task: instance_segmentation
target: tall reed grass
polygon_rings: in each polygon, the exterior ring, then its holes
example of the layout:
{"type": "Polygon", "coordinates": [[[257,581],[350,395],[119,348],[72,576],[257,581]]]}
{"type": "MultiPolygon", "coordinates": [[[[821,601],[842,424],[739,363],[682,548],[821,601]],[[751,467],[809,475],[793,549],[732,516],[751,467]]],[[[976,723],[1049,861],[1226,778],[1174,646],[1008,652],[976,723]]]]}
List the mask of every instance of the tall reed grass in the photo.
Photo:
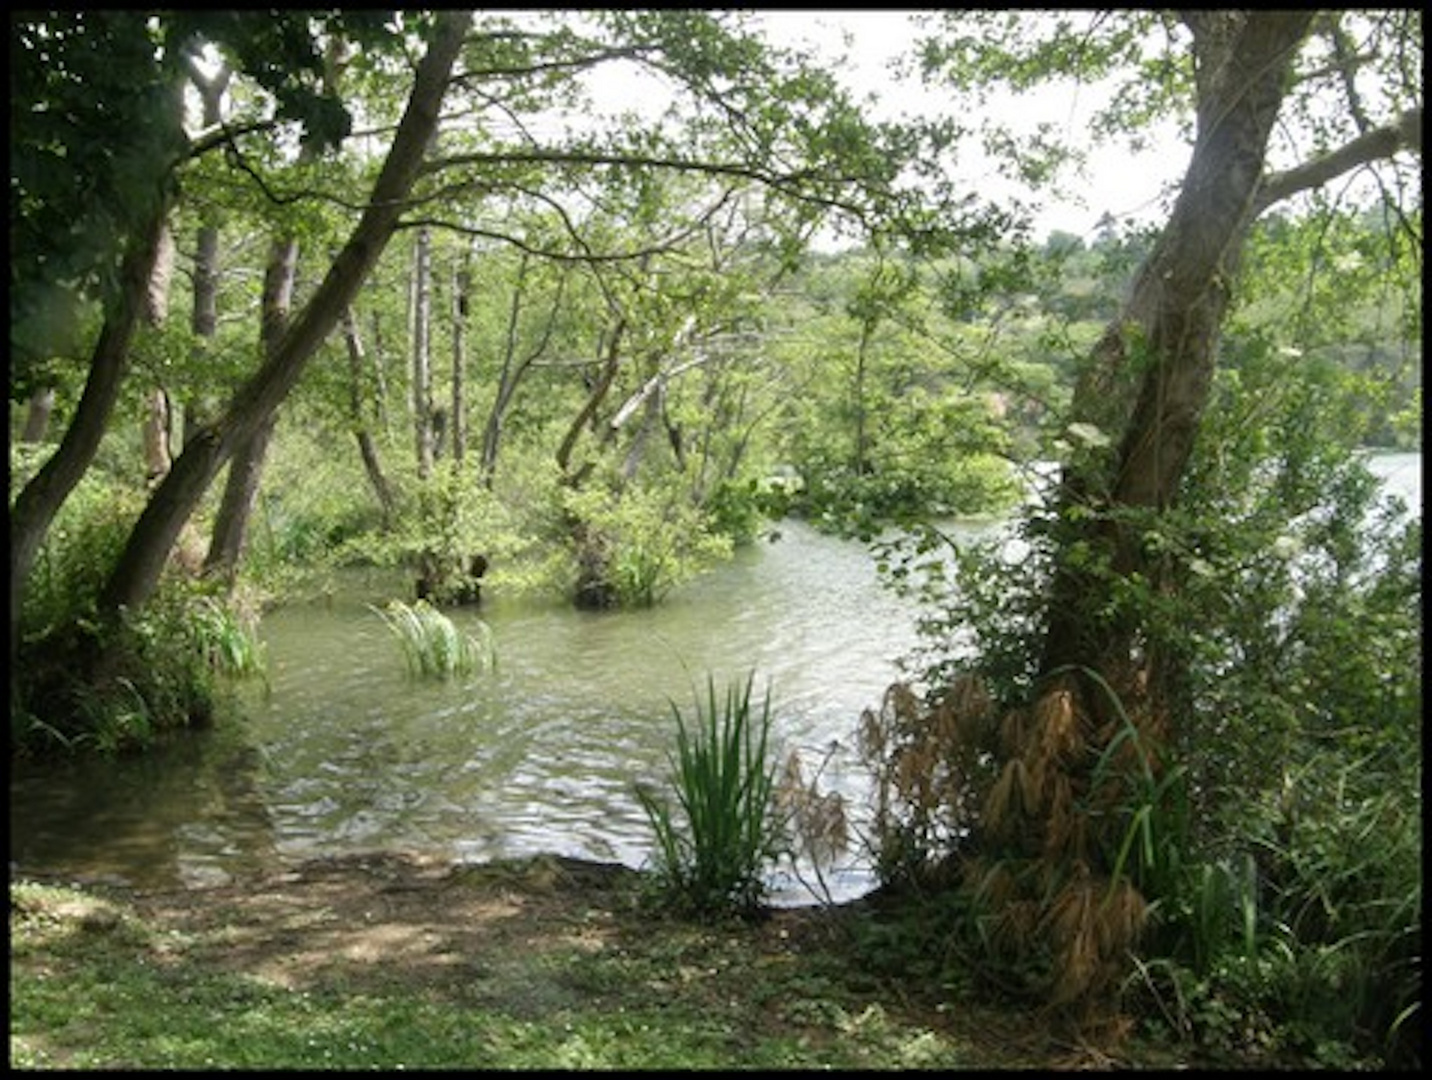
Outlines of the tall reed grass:
{"type": "Polygon", "coordinates": [[[394,599],[383,608],[369,607],[382,619],[399,643],[409,672],[413,677],[442,679],[458,676],[465,676],[496,666],[496,657],[490,630],[484,623],[477,623],[478,636],[460,631],[450,618],[422,599],[411,605],[394,599]]]}
{"type": "Polygon", "coordinates": [[[714,680],[709,677],[705,705],[697,694],[694,719],[690,724],[674,701],[671,705],[677,728],[671,781],[680,814],[674,814],[669,803],[638,785],[635,792],[656,836],[655,867],[659,886],[670,906],[698,916],[752,913],[764,900],[767,888],[765,870],[783,851],[784,831],[775,809],[775,771],[770,745],[771,710],[768,690],[758,709],[751,702],[753,675],[729,686],[719,701],[714,680]]]}

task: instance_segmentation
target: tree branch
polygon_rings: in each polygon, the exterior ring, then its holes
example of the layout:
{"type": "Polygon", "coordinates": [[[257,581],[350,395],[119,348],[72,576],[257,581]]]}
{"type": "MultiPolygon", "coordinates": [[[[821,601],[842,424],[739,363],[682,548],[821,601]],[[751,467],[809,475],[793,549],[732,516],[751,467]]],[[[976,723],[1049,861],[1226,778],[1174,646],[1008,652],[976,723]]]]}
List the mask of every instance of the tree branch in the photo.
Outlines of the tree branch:
{"type": "Polygon", "coordinates": [[[1319,187],[1358,167],[1389,158],[1400,150],[1409,149],[1420,156],[1422,108],[1418,107],[1403,112],[1392,123],[1357,137],[1340,148],[1299,166],[1265,178],[1254,200],[1254,214],[1260,214],[1270,206],[1300,192],[1319,187]]]}

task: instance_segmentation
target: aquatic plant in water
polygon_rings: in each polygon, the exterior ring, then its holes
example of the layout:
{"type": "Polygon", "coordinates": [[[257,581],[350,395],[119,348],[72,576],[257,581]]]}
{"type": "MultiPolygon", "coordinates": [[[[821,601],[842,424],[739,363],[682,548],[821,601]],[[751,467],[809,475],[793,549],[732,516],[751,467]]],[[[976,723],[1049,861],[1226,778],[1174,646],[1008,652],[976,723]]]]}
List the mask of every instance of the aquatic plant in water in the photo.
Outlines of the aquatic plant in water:
{"type": "Polygon", "coordinates": [[[383,608],[369,606],[384,622],[399,642],[410,674],[417,677],[432,678],[447,678],[457,675],[467,675],[495,665],[495,652],[488,627],[479,621],[479,637],[458,629],[451,619],[422,599],[411,605],[394,599],[383,608]]]}

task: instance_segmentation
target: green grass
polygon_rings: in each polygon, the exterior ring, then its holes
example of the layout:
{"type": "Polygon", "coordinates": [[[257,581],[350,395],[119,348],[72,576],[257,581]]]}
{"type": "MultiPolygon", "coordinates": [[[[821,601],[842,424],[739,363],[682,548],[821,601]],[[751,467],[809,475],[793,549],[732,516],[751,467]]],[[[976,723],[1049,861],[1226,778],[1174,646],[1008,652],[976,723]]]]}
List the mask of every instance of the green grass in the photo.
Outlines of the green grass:
{"type": "Polygon", "coordinates": [[[415,677],[443,679],[455,676],[465,676],[495,665],[495,653],[486,624],[478,623],[479,636],[461,632],[449,617],[422,600],[410,605],[394,600],[383,609],[370,608],[383,620],[400,644],[409,673],[415,677]]]}
{"type": "MultiPolygon", "coordinates": [[[[900,942],[926,940],[908,929],[928,916],[881,904],[844,905],[699,924],[652,913],[642,902],[650,883],[638,872],[589,876],[568,861],[538,858],[428,874],[351,864],[212,889],[156,894],[11,881],[10,1054],[12,1067],[36,1069],[578,1069],[976,1069],[1110,1067],[1190,1068],[1211,1063],[1174,1039],[1133,1036],[1117,1047],[1085,1045],[1028,1010],[949,982],[900,942]]],[[[1298,1066],[1306,1062],[1250,1060],[1239,1065],[1298,1066]]]]}
{"type": "Polygon", "coordinates": [[[754,930],[705,930],[632,912],[623,932],[603,947],[531,947],[528,932],[513,937],[527,951],[485,959],[440,978],[416,978],[394,966],[324,968],[296,987],[249,970],[226,970],[225,949],[236,937],[222,922],[200,932],[146,922],[121,901],[105,901],[72,889],[12,883],[11,1064],[22,1068],[157,1068],[390,1069],[438,1068],[624,1068],[957,1067],[970,1064],[971,1050],[896,1008],[852,991],[836,954],[816,954],[801,961],[764,950],[754,930]]]}

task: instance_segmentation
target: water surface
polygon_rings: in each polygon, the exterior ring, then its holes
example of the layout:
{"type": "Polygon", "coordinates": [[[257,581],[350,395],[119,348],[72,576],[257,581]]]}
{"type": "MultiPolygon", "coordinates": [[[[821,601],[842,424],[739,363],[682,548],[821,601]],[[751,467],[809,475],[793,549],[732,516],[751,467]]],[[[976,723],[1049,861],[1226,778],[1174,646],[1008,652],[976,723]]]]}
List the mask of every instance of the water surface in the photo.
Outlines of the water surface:
{"type": "MultiPolygon", "coordinates": [[[[878,701],[917,642],[915,609],[880,586],[872,557],[862,544],[824,536],[797,522],[782,522],[778,541],[757,543],[647,611],[598,613],[490,592],[482,611],[451,611],[460,627],[483,620],[495,641],[498,667],[461,682],[435,683],[410,679],[396,643],[370,606],[404,591],[401,579],[355,575],[330,603],[290,605],[267,614],[260,627],[269,662],[269,688],[246,687],[242,719],[178,737],[172,746],[131,760],[12,764],[10,833],[12,868],[115,879],[156,888],[219,882],[238,872],[316,856],[397,847],[462,862],[549,852],[642,866],[650,856],[650,833],[632,785],[663,786],[674,736],[673,701],[691,717],[694,694],[754,675],[757,700],[769,689],[778,747],[801,752],[808,769],[823,764],[822,786],[844,794],[858,826],[869,783],[853,747],[859,714],[878,701]]],[[[1421,454],[1375,454],[1369,466],[1419,514],[1421,510],[1421,454]]],[[[828,881],[837,900],[860,894],[874,884],[857,848],[828,881]]],[[[785,879],[777,881],[777,902],[810,902],[811,893],[785,879]]],[[[997,525],[953,525],[959,536],[988,535],[997,525]]]]}

